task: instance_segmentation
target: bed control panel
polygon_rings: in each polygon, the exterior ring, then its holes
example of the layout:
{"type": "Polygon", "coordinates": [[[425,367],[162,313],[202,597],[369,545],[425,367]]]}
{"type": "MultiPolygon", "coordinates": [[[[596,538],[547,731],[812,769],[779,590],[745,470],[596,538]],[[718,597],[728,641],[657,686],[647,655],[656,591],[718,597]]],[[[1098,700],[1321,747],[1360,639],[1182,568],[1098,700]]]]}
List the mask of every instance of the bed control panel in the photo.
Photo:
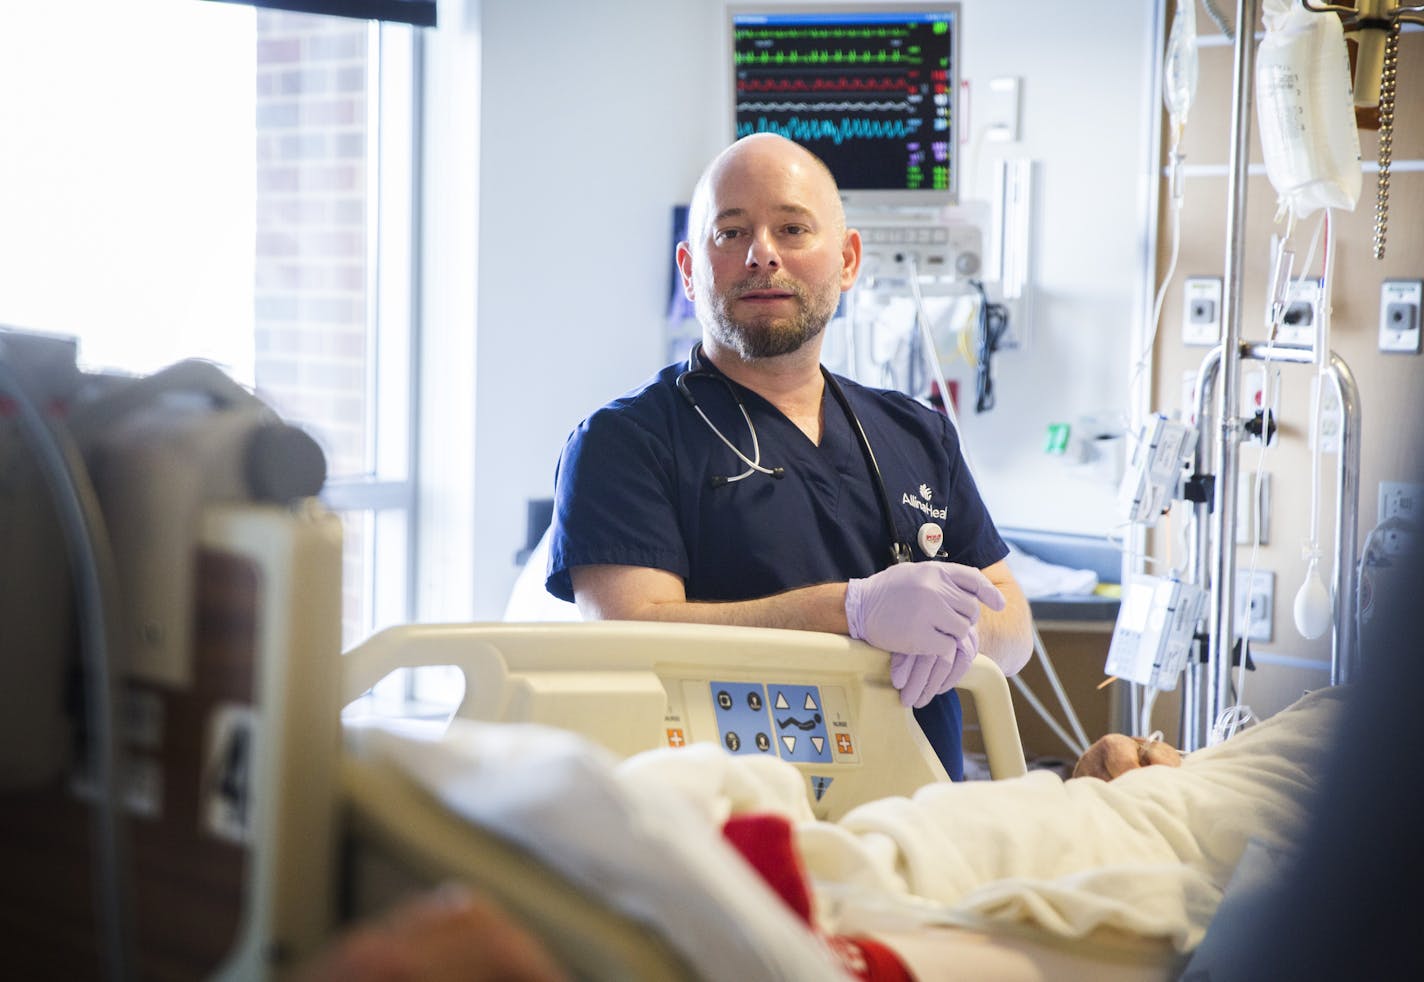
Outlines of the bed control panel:
{"type": "Polygon", "coordinates": [[[734,755],[770,755],[797,764],[859,764],[858,735],[848,707],[847,694],[842,686],[773,681],[683,679],[672,689],[682,697],[669,699],[666,732],[669,746],[679,746],[692,741],[714,741],[734,755]]]}
{"type": "MultiPolygon", "coordinates": [[[[905,709],[890,681],[885,653],[843,636],[797,631],[680,624],[593,622],[577,624],[411,625],[382,631],[344,656],[344,684],[353,699],[394,667],[452,664],[465,675],[465,696],[458,713],[469,720],[550,725],[578,733],[625,757],[659,747],[713,746],[737,756],[765,756],[793,765],[805,778],[807,799],[817,817],[833,819],[861,802],[909,792],[946,776],[913,715],[905,709]]],[[[991,663],[981,659],[983,682],[993,681],[1013,743],[1017,741],[1006,684],[991,663]]],[[[997,758],[1022,767],[1022,748],[990,749],[991,771],[997,758]]],[[[960,688],[974,681],[973,668],[960,688]]]]}
{"type": "Polygon", "coordinates": [[[831,751],[819,687],[713,681],[710,685],[720,742],[731,753],[774,753],[786,761],[830,763],[831,751]]]}

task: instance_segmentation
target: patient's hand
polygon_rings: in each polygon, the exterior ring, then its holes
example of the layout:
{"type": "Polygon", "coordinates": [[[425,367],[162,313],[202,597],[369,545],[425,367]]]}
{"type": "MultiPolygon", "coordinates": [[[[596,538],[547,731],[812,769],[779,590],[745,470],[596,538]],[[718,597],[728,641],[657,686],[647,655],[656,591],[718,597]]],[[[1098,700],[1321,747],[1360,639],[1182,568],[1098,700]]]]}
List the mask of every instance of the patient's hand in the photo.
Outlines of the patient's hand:
{"type": "Polygon", "coordinates": [[[1078,761],[1072,774],[1072,778],[1089,777],[1110,780],[1128,771],[1151,765],[1180,766],[1182,754],[1174,748],[1162,742],[1133,737],[1122,734],[1108,734],[1094,743],[1078,761]]]}
{"type": "Polygon", "coordinates": [[[522,982],[558,982],[566,977],[536,940],[493,903],[458,887],[446,887],[406,903],[378,920],[364,923],[342,935],[328,950],[298,973],[299,982],[485,982],[489,980],[518,980],[522,982]]]}

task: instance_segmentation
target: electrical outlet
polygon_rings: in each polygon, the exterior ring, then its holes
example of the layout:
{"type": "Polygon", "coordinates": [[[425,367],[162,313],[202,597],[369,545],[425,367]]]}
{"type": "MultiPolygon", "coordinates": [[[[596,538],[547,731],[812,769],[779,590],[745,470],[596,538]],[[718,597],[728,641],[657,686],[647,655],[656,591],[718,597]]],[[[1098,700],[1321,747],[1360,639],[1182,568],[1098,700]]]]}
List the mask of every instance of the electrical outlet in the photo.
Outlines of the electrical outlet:
{"type": "Polygon", "coordinates": [[[1311,428],[1310,447],[1326,454],[1339,453],[1343,426],[1343,413],[1337,387],[1332,379],[1326,378],[1323,384],[1320,375],[1312,377],[1311,399],[1312,418],[1317,424],[1311,428]],[[1316,402],[1320,403],[1317,416],[1316,402]]]}
{"type": "Polygon", "coordinates": [[[1384,555],[1393,558],[1401,557],[1413,553],[1415,536],[1409,532],[1401,529],[1388,529],[1383,532],[1380,539],[1381,547],[1384,555]]]}
{"type": "Polygon", "coordinates": [[[1253,571],[1238,569],[1236,580],[1236,604],[1237,633],[1254,642],[1271,642],[1273,635],[1274,598],[1274,571],[1258,570],[1253,571]]]}
{"type": "Polygon", "coordinates": [[[1199,276],[1186,278],[1183,289],[1184,303],[1182,326],[1182,339],[1184,344],[1196,346],[1211,346],[1218,343],[1221,333],[1222,277],[1209,277],[1199,276]]]}
{"type": "Polygon", "coordinates": [[[1381,352],[1418,354],[1421,350],[1421,304],[1424,300],[1424,280],[1386,280],[1382,282],[1378,348],[1381,352]]]}
{"type": "Polygon", "coordinates": [[[1424,486],[1405,482],[1394,482],[1387,481],[1379,483],[1378,498],[1378,522],[1382,523],[1395,518],[1417,526],[1424,511],[1424,486]]]}
{"type": "Polygon", "coordinates": [[[1276,340],[1284,342],[1314,346],[1321,294],[1321,285],[1318,280],[1294,280],[1289,283],[1284,297],[1286,309],[1279,327],[1276,340]]]}

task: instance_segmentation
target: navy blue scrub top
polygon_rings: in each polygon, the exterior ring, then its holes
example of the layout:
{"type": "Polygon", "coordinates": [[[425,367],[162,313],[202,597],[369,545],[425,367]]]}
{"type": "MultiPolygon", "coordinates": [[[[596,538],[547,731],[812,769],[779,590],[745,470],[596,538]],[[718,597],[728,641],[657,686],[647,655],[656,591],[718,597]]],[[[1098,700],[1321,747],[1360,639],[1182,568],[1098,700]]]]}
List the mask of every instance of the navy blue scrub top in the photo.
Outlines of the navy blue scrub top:
{"type": "MultiPolygon", "coordinates": [[[[739,475],[746,468],[682,398],[674,383],[689,365],[680,362],[591,415],[569,436],[557,469],[547,589],[562,600],[573,601],[570,567],[603,564],[644,566],[667,570],[683,579],[688,601],[732,601],[758,598],[803,586],[869,576],[889,565],[890,550],[876,484],[849,419],[829,392],[824,393],[822,440],[818,446],[775,407],[751,390],[737,387],[757,434],[763,466],[785,468],[782,480],[758,473],[714,488],[713,478],[739,475]]],[[[920,525],[932,521],[944,530],[941,559],[983,568],[1008,555],[960,453],[956,432],[944,416],[897,392],[873,389],[836,377],[867,436],[884,479],[898,538],[911,546],[916,561],[928,561],[917,542],[920,525]]],[[[953,690],[914,714],[952,779],[962,779],[961,707],[953,690]]],[[[751,460],[752,436],[726,383],[701,372],[685,381],[705,414],[751,460]]]]}

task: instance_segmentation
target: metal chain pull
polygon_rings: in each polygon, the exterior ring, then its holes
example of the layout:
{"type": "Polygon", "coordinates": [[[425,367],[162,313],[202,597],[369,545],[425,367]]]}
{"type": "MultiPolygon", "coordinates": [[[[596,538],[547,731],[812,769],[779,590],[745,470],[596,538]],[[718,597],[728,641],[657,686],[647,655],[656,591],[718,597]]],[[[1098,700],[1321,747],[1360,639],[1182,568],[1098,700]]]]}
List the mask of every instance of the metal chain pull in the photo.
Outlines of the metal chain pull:
{"type": "Polygon", "coordinates": [[[1377,196],[1374,222],[1373,255],[1376,260],[1384,259],[1387,227],[1390,169],[1392,154],[1392,129],[1396,86],[1400,28],[1400,20],[1394,19],[1391,24],[1385,45],[1379,97],[1378,166],[1377,196]]]}

